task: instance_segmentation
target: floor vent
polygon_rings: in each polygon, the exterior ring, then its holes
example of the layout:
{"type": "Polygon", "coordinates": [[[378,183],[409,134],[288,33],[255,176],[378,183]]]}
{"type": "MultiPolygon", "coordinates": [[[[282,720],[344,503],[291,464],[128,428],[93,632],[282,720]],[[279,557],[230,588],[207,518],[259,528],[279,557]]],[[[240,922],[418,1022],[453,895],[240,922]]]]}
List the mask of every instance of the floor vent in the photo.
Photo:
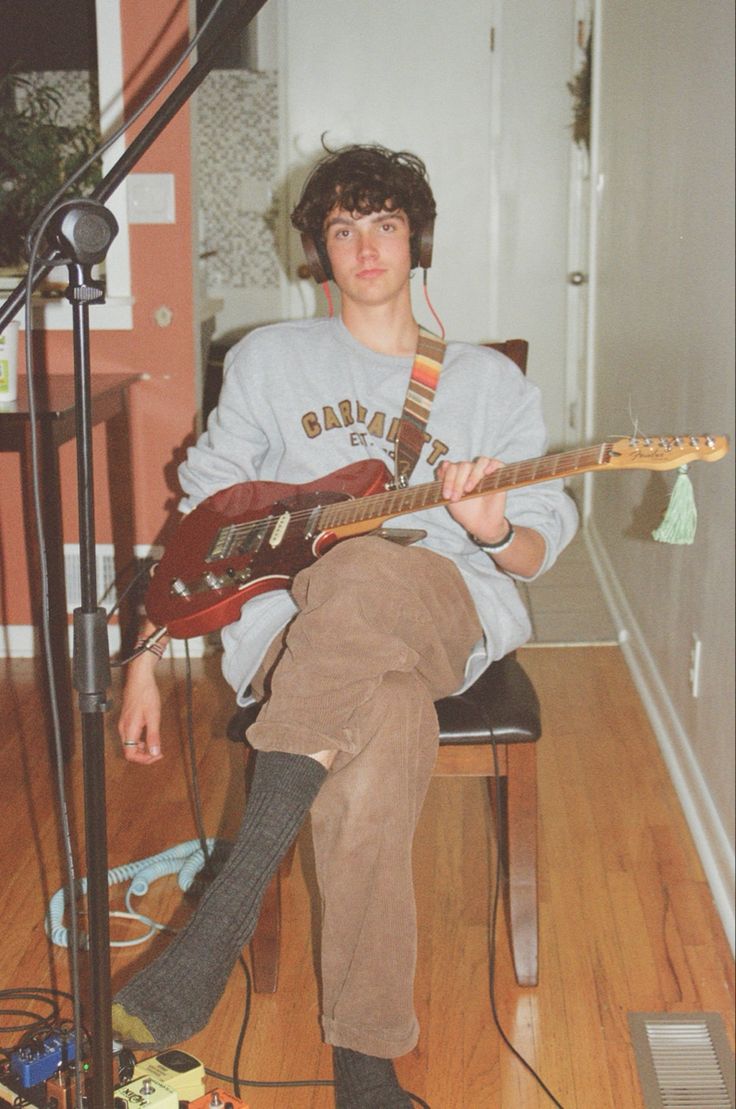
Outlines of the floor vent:
{"type": "Polygon", "coordinates": [[[718,1013],[629,1013],[628,1019],[646,1109],[736,1109],[734,1101],[734,1059],[722,1019],[718,1013]]]}

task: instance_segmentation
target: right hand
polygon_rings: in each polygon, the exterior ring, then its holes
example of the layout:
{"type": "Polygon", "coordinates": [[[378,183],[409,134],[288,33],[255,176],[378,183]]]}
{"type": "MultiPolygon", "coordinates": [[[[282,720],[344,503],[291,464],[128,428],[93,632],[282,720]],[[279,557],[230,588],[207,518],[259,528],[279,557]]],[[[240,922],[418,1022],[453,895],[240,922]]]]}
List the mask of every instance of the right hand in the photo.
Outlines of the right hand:
{"type": "Polygon", "coordinates": [[[161,699],[154,671],[157,657],[148,652],[144,652],[128,664],[128,671],[123,694],[121,714],[118,723],[118,730],[122,743],[122,752],[127,761],[146,765],[162,760],[160,739],[161,699]]]}

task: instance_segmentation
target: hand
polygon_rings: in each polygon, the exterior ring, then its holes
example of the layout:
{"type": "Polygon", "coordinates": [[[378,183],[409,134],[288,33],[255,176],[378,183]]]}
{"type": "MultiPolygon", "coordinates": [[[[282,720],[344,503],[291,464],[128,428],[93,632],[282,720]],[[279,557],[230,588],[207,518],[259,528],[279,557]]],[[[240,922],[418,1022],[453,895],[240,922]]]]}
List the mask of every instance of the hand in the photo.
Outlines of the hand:
{"type": "Polygon", "coordinates": [[[161,700],[154,672],[155,656],[145,653],[129,663],[118,727],[123,753],[127,761],[147,765],[158,761],[162,758],[160,740],[161,700]]]}
{"type": "Polygon", "coordinates": [[[490,543],[499,542],[509,530],[505,518],[506,492],[497,492],[464,501],[460,498],[474,491],[481,479],[499,469],[503,464],[498,460],[480,456],[477,460],[454,463],[444,461],[438,469],[438,476],[442,483],[442,497],[451,502],[446,506],[451,515],[478,542],[490,543]]]}

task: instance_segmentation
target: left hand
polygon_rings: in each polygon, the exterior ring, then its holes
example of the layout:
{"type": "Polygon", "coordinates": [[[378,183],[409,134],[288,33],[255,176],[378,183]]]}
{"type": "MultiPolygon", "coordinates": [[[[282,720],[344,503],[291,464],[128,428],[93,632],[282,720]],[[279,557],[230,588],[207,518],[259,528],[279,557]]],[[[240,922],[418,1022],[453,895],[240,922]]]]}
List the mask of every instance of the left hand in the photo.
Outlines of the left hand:
{"type": "Polygon", "coordinates": [[[474,490],[481,479],[499,469],[504,464],[498,460],[482,456],[472,461],[441,463],[437,472],[442,484],[442,497],[451,502],[446,506],[452,517],[479,543],[498,543],[508,531],[508,525],[505,518],[506,492],[491,493],[464,501],[463,497],[474,490]]]}

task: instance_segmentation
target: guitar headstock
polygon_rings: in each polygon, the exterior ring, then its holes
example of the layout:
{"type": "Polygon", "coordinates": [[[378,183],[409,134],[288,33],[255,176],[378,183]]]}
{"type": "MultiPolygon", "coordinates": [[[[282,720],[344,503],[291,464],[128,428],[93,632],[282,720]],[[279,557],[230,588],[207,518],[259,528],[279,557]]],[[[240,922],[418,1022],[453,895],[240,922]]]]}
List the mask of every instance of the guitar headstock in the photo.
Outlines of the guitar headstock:
{"type": "Polygon", "coordinates": [[[726,436],[701,435],[682,435],[678,436],[624,437],[609,443],[606,460],[606,468],[661,470],[673,469],[697,461],[716,461],[724,457],[730,447],[726,436]]]}

